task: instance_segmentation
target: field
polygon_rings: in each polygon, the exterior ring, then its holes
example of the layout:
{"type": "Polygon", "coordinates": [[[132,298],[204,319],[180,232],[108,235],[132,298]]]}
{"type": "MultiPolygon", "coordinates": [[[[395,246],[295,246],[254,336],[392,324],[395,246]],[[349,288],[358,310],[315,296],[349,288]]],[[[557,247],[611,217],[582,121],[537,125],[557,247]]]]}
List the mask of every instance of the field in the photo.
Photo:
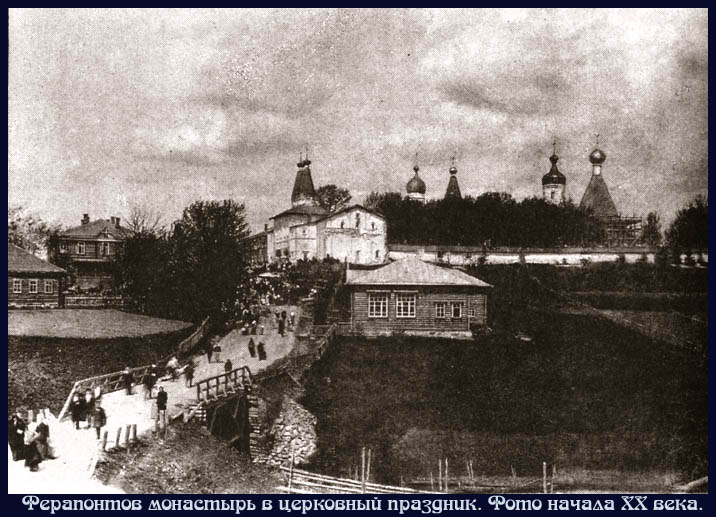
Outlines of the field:
{"type": "Polygon", "coordinates": [[[127,337],[136,337],[157,334],[170,333],[190,327],[192,323],[156,318],[109,309],[105,310],[77,309],[57,309],[55,310],[16,310],[8,311],[8,336],[36,336],[66,338],[101,339],[127,337]]]}
{"type": "Polygon", "coordinates": [[[474,343],[414,338],[390,338],[372,341],[346,339],[339,343],[311,370],[303,404],[317,416],[320,453],[314,464],[315,470],[344,475],[358,460],[361,445],[374,449],[376,480],[390,482],[436,474],[438,458],[448,458],[462,473],[466,460],[472,460],[476,475],[508,475],[513,467],[519,475],[539,475],[543,460],[563,471],[615,471],[633,473],[635,478],[690,479],[706,474],[707,466],[707,367],[699,360],[604,319],[546,311],[524,310],[510,314],[512,324],[534,338],[526,342],[501,333],[474,343]]]}
{"type": "Polygon", "coordinates": [[[20,406],[32,408],[49,408],[56,413],[60,410],[74,382],[81,379],[121,370],[126,366],[141,366],[157,361],[175,350],[178,343],[192,331],[191,325],[182,322],[145,317],[114,310],[54,310],[50,311],[8,311],[8,411],[20,406]]]}

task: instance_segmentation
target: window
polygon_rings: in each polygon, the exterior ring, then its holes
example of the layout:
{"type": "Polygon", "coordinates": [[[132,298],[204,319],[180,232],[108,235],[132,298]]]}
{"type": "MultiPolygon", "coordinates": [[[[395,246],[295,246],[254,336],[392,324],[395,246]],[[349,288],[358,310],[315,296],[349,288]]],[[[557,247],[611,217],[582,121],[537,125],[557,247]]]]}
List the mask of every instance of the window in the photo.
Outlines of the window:
{"type": "Polygon", "coordinates": [[[66,253],[67,251],[67,243],[63,241],[59,243],[59,249],[61,253],[66,253]]]}
{"type": "Polygon", "coordinates": [[[462,318],[462,312],[463,304],[461,303],[453,303],[452,306],[452,318],[454,319],[458,319],[462,318]]]}
{"type": "Polygon", "coordinates": [[[375,222],[372,222],[371,225],[371,229],[373,230],[377,229],[376,228],[375,222]]]}
{"type": "Polygon", "coordinates": [[[13,293],[17,294],[22,293],[22,280],[20,279],[14,279],[13,282],[13,293]]]}
{"type": "Polygon", "coordinates": [[[555,195],[556,193],[553,189],[550,193],[550,197],[553,201],[555,199],[555,195]]]}
{"type": "Polygon", "coordinates": [[[468,316],[470,317],[474,317],[475,315],[475,308],[473,307],[469,307],[468,312],[468,316]]]}
{"type": "Polygon", "coordinates": [[[375,252],[375,257],[376,261],[379,260],[380,256],[380,252],[381,251],[377,250],[375,252]]]}
{"type": "Polygon", "coordinates": [[[360,215],[358,212],[356,215],[356,220],[355,227],[358,228],[360,227],[360,215]]]}
{"type": "Polygon", "coordinates": [[[396,298],[396,318],[415,318],[416,314],[415,310],[416,304],[416,294],[398,294],[396,298]]]}
{"type": "Polygon", "coordinates": [[[110,246],[109,242],[102,242],[101,245],[101,253],[104,257],[105,256],[109,255],[110,251],[110,246]]]}
{"type": "Polygon", "coordinates": [[[80,241],[80,242],[77,243],[77,254],[84,255],[85,253],[85,243],[80,241]]]}
{"type": "Polygon", "coordinates": [[[340,226],[341,229],[344,229],[345,225],[345,221],[341,221],[340,226]]]}
{"type": "Polygon", "coordinates": [[[437,302],[435,305],[435,315],[436,319],[445,319],[446,317],[446,313],[447,303],[445,302],[437,302]]]}
{"type": "Polygon", "coordinates": [[[360,250],[357,250],[355,253],[355,261],[356,263],[360,263],[360,250]]]}
{"type": "Polygon", "coordinates": [[[52,294],[54,292],[54,288],[53,281],[50,279],[46,279],[44,282],[44,293],[48,294],[52,294]]]}
{"type": "Polygon", "coordinates": [[[36,279],[30,279],[29,282],[29,293],[38,293],[38,280],[36,279]]]}
{"type": "Polygon", "coordinates": [[[368,318],[388,318],[388,293],[369,293],[368,298],[368,318]]]}

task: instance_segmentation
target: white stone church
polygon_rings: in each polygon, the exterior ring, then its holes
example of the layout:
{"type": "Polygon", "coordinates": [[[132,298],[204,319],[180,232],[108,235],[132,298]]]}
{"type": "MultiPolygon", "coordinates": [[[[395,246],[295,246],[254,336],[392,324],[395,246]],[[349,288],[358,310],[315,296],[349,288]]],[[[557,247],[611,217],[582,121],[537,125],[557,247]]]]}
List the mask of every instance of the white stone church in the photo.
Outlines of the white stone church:
{"type": "Polygon", "coordinates": [[[291,199],[292,207],[272,217],[264,232],[249,238],[251,261],[256,262],[271,262],[279,260],[291,261],[331,258],[356,264],[377,264],[385,261],[387,252],[386,243],[386,221],[381,215],[358,204],[347,207],[334,212],[328,212],[319,205],[316,199],[310,168],[311,161],[307,159],[299,162],[291,199]]]}

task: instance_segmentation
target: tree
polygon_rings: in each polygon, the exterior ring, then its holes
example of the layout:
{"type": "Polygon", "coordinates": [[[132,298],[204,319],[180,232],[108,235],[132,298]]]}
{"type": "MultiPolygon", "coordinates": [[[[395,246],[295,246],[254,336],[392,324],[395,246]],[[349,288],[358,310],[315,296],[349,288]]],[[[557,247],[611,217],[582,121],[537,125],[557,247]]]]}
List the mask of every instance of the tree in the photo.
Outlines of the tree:
{"type": "Polygon", "coordinates": [[[47,253],[47,244],[52,235],[58,233],[61,229],[61,225],[48,223],[36,216],[28,212],[21,206],[8,207],[8,244],[13,244],[30,252],[36,255],[44,258],[47,253]]]}
{"type": "Polygon", "coordinates": [[[649,212],[647,216],[646,221],[642,230],[641,241],[650,246],[658,246],[661,244],[662,238],[661,224],[659,215],[655,212],[649,212]]]}
{"type": "Polygon", "coordinates": [[[136,205],[131,208],[126,225],[127,229],[133,234],[154,234],[158,235],[164,233],[164,229],[161,223],[162,215],[155,210],[145,206],[138,206],[136,205]]]}
{"type": "Polygon", "coordinates": [[[708,200],[702,196],[698,196],[686,207],[679,210],[675,218],[666,233],[666,239],[669,246],[675,250],[704,250],[708,249],[708,200]]]}
{"type": "Polygon", "coordinates": [[[320,187],[316,191],[316,198],[320,206],[329,212],[334,212],[344,207],[348,204],[352,197],[350,193],[347,189],[341,188],[333,184],[329,184],[320,187]]]}
{"type": "Polygon", "coordinates": [[[249,235],[248,226],[245,219],[245,206],[230,200],[222,201],[197,201],[185,209],[181,219],[175,223],[173,232],[170,238],[171,254],[169,269],[176,295],[176,302],[183,317],[197,322],[209,314],[216,318],[221,314],[220,309],[223,303],[233,301],[236,295],[237,289],[246,278],[246,265],[245,240],[249,235]]]}

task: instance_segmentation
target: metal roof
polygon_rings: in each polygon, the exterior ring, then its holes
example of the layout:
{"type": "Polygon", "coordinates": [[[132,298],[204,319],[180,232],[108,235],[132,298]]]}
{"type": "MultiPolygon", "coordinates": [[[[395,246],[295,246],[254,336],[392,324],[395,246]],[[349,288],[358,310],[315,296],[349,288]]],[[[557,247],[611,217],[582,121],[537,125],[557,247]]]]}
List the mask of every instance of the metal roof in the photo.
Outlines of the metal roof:
{"type": "Polygon", "coordinates": [[[458,270],[427,263],[415,257],[407,257],[375,270],[363,272],[352,271],[345,283],[351,285],[405,285],[418,286],[422,285],[429,286],[459,286],[492,287],[491,285],[477,278],[458,270]]]}
{"type": "Polygon", "coordinates": [[[45,273],[66,274],[65,270],[39,258],[24,250],[12,244],[8,244],[8,273],[45,273]]]}

